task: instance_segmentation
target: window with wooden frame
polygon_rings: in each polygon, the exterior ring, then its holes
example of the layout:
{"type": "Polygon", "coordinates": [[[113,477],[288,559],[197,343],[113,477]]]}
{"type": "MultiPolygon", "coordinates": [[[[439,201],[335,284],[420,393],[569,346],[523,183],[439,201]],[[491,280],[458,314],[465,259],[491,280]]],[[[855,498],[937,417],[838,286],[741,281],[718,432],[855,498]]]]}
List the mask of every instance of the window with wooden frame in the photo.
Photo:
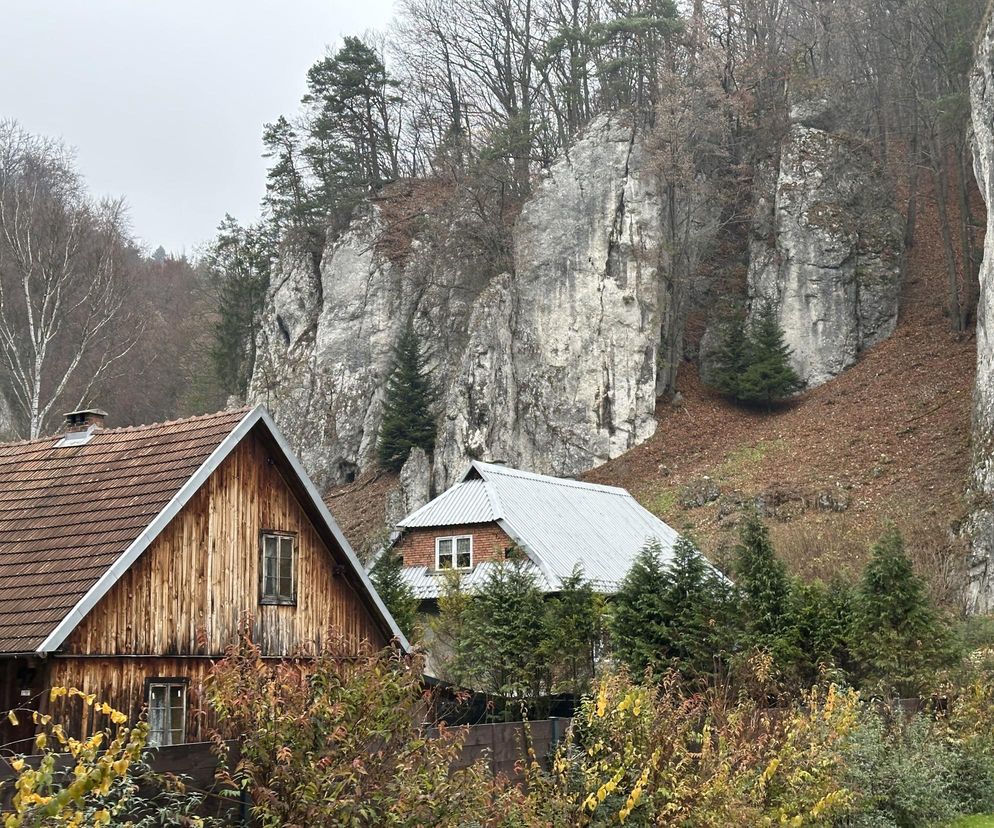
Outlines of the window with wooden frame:
{"type": "Polygon", "coordinates": [[[471,534],[462,536],[436,537],[436,570],[467,570],[472,568],[472,560],[473,538],[471,534]]]}
{"type": "Polygon", "coordinates": [[[271,604],[292,605],[296,603],[296,589],[297,549],[296,536],[290,533],[265,531],[261,533],[260,546],[261,557],[260,572],[260,604],[271,604]]]}
{"type": "Polygon", "coordinates": [[[148,708],[147,715],[149,728],[148,743],[153,746],[165,746],[183,744],[186,740],[186,730],[187,679],[182,678],[153,678],[146,681],[147,691],[146,695],[148,708]]]}

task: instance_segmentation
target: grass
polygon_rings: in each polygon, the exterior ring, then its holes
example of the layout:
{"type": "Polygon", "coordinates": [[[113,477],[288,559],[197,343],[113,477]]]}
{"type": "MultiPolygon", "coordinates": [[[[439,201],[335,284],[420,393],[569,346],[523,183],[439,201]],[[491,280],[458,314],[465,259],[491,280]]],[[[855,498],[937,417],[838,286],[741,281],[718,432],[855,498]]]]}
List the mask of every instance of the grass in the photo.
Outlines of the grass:
{"type": "Polygon", "coordinates": [[[718,479],[724,481],[745,477],[749,477],[759,464],[774,450],[782,447],[782,440],[761,440],[753,444],[742,446],[729,452],[716,471],[718,479]]]}
{"type": "Polygon", "coordinates": [[[973,815],[963,817],[949,824],[948,828],[994,828],[994,815],[973,815]]]}
{"type": "Polygon", "coordinates": [[[670,518],[675,514],[678,502],[678,496],[676,488],[672,487],[668,487],[660,490],[645,503],[643,504],[647,509],[658,517],[665,519],[670,518]]]}

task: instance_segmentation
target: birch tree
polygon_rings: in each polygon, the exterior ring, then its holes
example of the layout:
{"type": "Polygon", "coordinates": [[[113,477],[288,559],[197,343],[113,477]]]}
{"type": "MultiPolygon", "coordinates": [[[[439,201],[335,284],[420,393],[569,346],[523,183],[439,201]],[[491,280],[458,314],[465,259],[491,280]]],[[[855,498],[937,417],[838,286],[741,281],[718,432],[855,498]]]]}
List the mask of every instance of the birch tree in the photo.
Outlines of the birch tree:
{"type": "Polygon", "coordinates": [[[141,326],[128,324],[128,333],[122,333],[128,312],[127,299],[125,215],[122,201],[93,202],[87,194],[67,148],[59,142],[33,136],[11,121],[0,122],[0,367],[5,393],[17,419],[15,426],[22,437],[38,438],[63,407],[77,407],[87,402],[100,381],[137,341],[141,326]]]}

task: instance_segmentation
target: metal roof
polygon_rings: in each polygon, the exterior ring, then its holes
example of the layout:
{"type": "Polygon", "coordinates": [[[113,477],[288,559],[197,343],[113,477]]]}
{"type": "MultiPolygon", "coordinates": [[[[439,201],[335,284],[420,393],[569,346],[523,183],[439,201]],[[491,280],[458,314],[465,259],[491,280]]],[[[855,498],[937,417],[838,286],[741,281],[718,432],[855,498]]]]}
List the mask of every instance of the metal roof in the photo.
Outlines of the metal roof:
{"type": "MultiPolygon", "coordinates": [[[[652,538],[659,540],[665,562],[671,559],[678,533],[635,501],[625,489],[529,473],[504,466],[474,461],[460,482],[398,524],[403,529],[496,521],[529,557],[552,592],[579,566],[596,590],[607,593],[615,592],[642,548],[652,538]]],[[[407,567],[404,576],[420,589],[420,597],[437,597],[439,587],[430,595],[431,584],[440,582],[438,576],[411,572],[421,567],[407,567]]]]}
{"type": "Polygon", "coordinates": [[[445,492],[398,523],[401,528],[428,527],[465,524],[488,523],[501,519],[503,516],[491,488],[482,479],[460,481],[445,492]]]}
{"type": "MultiPolygon", "coordinates": [[[[415,596],[420,600],[436,598],[444,593],[447,581],[445,572],[439,572],[424,566],[407,566],[402,569],[402,578],[412,590],[415,596]]],[[[486,561],[477,565],[471,570],[459,574],[460,587],[470,591],[483,584],[495,566],[494,562],[486,561]]],[[[531,570],[543,591],[554,591],[548,585],[539,569],[529,561],[525,566],[531,570]]]]}

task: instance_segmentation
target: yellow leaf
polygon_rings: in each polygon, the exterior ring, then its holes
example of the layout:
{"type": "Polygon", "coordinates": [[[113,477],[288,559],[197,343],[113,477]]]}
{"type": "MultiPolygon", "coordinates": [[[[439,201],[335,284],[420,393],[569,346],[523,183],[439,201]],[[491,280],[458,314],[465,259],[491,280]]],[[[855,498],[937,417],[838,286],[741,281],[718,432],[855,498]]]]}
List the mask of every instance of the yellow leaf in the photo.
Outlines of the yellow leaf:
{"type": "Polygon", "coordinates": [[[18,719],[13,710],[8,712],[8,719],[12,725],[17,726],[19,723],[18,719]]]}
{"type": "Polygon", "coordinates": [[[36,738],[36,742],[38,750],[44,750],[47,744],[47,737],[45,733],[39,733],[36,738]]]}

